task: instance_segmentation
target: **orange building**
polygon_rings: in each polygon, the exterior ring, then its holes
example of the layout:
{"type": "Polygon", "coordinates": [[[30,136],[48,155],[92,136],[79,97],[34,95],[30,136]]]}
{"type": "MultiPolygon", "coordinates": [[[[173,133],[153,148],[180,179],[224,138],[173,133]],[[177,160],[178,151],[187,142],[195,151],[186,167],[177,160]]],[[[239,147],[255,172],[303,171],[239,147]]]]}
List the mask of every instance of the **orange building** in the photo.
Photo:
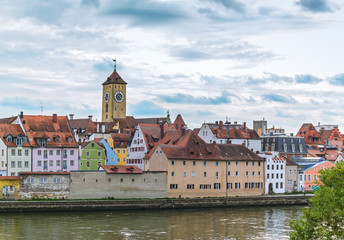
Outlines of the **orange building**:
{"type": "Polygon", "coordinates": [[[322,161],[308,168],[303,171],[303,175],[301,179],[299,180],[303,180],[304,190],[307,191],[311,191],[315,189],[313,188],[319,185],[319,171],[322,170],[329,168],[331,168],[335,165],[332,162],[328,161],[322,161]]]}

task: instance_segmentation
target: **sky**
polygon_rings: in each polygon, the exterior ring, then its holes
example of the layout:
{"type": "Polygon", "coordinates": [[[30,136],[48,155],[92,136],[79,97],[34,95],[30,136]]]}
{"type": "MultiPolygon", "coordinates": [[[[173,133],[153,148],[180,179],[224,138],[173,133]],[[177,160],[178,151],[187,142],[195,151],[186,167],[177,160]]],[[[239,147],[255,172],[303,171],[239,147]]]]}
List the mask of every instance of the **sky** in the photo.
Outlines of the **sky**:
{"type": "Polygon", "coordinates": [[[27,0],[10,1],[4,0],[0,12],[0,118],[18,115],[22,111],[26,114],[49,115],[55,113],[62,115],[75,114],[74,118],[85,118],[92,114],[94,120],[101,120],[102,84],[113,71],[113,58],[117,59],[117,71],[127,83],[127,115],[138,117],[166,116],[168,109],[173,120],[180,112],[189,128],[200,127],[202,123],[226,120],[244,122],[251,128],[253,120],[268,120],[268,127],[285,128],[288,133],[296,133],[303,123],[310,122],[314,124],[335,124],[344,127],[344,71],[343,67],[344,45],[344,3],[339,0],[192,0],[185,1],[175,0],[95,0],[63,1],[27,0]]]}

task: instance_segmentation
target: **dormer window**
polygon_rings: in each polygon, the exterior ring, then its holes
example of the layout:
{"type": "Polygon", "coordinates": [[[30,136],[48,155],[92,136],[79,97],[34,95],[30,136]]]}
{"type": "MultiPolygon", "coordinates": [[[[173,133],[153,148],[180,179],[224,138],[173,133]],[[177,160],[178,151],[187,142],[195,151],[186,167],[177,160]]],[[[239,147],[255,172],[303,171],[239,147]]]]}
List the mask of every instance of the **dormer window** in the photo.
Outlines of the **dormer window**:
{"type": "Polygon", "coordinates": [[[60,142],[60,139],[57,135],[55,138],[55,142],[58,143],[60,142]]]}
{"type": "Polygon", "coordinates": [[[12,142],[13,139],[11,135],[8,135],[6,138],[7,143],[8,142],[12,142]]]}
{"type": "Polygon", "coordinates": [[[41,145],[41,147],[45,147],[46,145],[46,139],[41,139],[40,147],[41,145]]]}
{"type": "Polygon", "coordinates": [[[22,146],[23,144],[23,138],[21,137],[17,137],[15,140],[16,147],[17,146],[22,146]]]}
{"type": "Polygon", "coordinates": [[[68,137],[67,140],[68,143],[71,143],[72,142],[72,138],[70,137],[68,137]]]}

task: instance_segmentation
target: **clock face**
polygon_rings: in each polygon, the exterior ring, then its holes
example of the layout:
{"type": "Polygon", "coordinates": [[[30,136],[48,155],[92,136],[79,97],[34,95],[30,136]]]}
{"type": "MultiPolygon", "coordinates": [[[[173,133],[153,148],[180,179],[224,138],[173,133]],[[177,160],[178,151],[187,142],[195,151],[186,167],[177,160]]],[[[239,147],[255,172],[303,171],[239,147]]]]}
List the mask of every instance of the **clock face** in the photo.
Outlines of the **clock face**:
{"type": "Polygon", "coordinates": [[[124,99],[124,95],[121,91],[117,91],[114,95],[114,97],[115,101],[119,103],[123,101],[124,99]]]}
{"type": "Polygon", "coordinates": [[[104,99],[106,103],[108,103],[110,98],[109,92],[106,92],[104,96],[104,99]]]}

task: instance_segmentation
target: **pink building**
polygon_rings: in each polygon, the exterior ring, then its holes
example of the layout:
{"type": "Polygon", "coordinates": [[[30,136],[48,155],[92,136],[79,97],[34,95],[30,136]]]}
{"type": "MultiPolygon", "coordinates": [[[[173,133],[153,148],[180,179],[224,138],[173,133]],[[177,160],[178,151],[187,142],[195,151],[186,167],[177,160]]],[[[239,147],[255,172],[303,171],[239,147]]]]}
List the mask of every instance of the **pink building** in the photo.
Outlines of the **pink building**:
{"type": "Polygon", "coordinates": [[[51,116],[43,116],[23,115],[22,113],[17,117],[16,123],[20,124],[23,130],[27,136],[32,147],[32,171],[36,172],[43,171],[48,171],[50,172],[78,170],[79,162],[78,147],[76,142],[67,117],[65,116],[58,116],[54,114],[51,116]]]}

